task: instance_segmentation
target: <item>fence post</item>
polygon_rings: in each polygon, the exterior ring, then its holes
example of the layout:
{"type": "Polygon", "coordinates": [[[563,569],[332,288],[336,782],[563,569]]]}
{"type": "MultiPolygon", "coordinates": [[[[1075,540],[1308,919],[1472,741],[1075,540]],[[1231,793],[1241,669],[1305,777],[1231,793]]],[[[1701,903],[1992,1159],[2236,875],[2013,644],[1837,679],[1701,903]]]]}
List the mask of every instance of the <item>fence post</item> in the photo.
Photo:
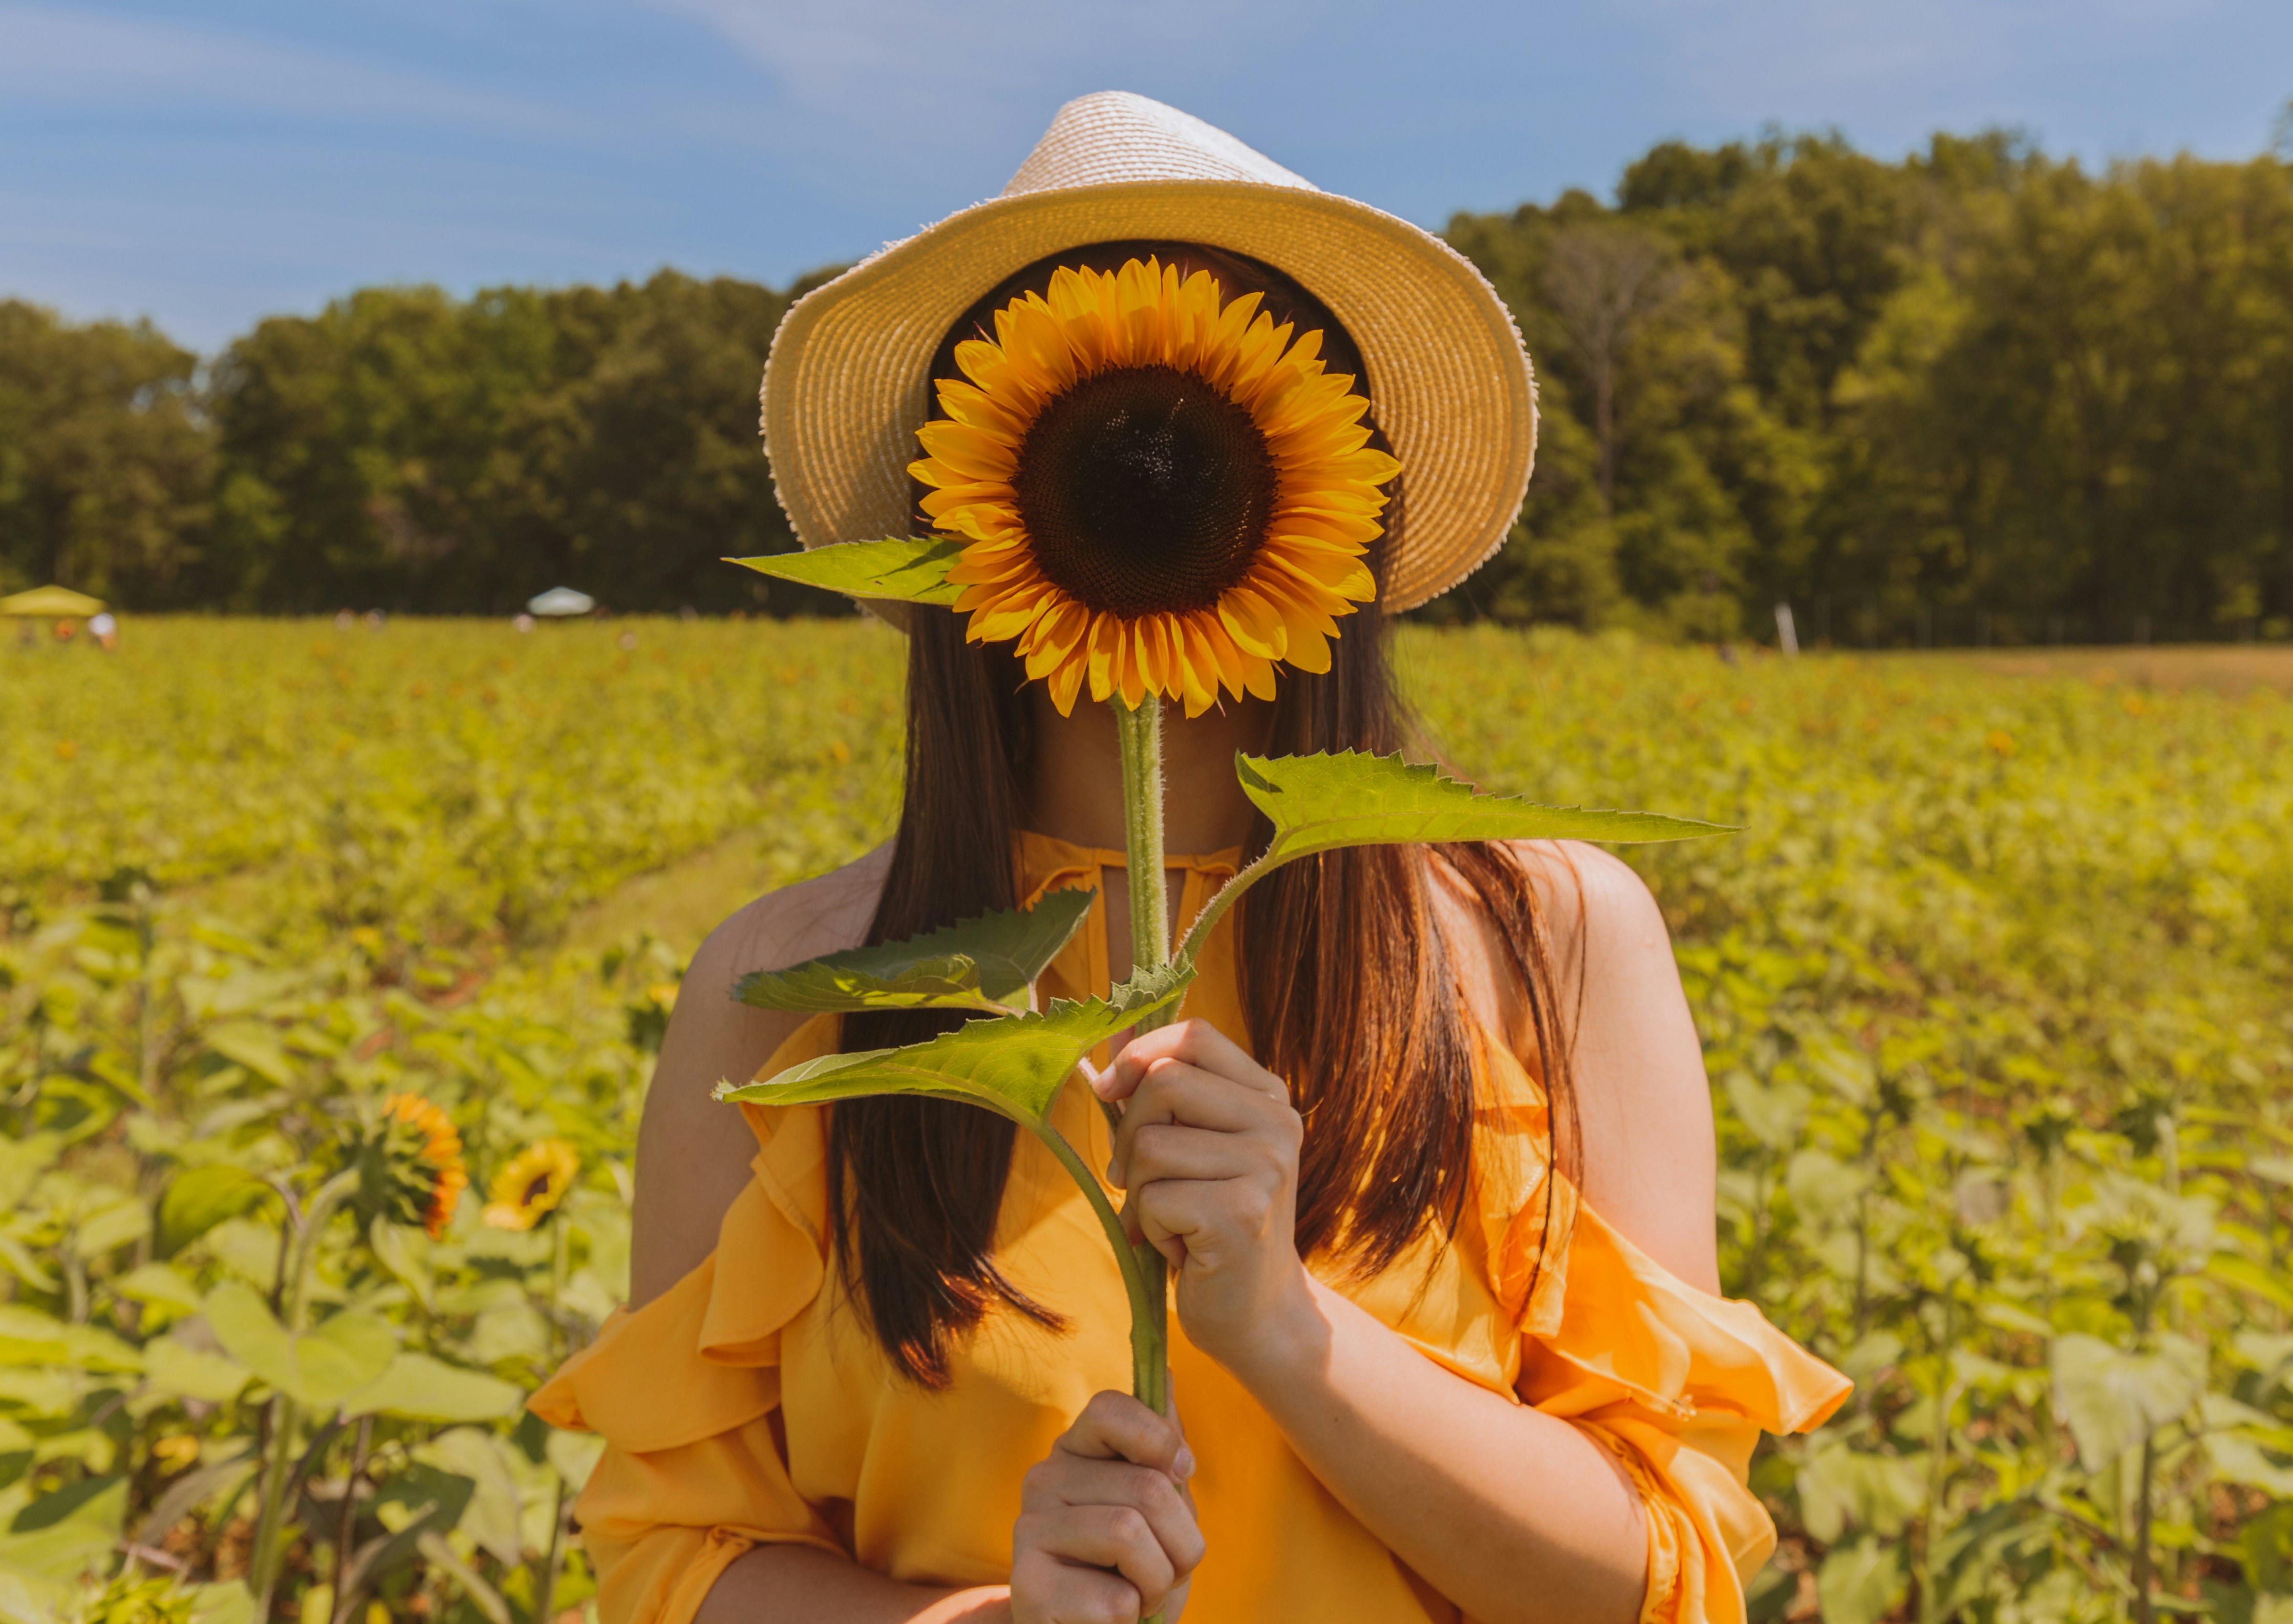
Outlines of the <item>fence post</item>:
{"type": "Polygon", "coordinates": [[[1800,651],[1793,612],[1788,603],[1779,601],[1774,607],[1774,615],[1781,653],[1787,657],[1796,656],[1800,651]]]}

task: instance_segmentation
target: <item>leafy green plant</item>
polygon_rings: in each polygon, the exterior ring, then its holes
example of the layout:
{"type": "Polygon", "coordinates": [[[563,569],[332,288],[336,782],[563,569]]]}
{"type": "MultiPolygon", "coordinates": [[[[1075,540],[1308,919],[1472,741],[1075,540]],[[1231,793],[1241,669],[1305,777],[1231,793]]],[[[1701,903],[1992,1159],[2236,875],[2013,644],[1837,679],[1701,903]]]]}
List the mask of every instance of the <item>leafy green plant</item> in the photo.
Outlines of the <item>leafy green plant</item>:
{"type": "MultiPolygon", "coordinates": [[[[378,1318],[394,1340],[383,1376],[305,1410],[273,1616],[377,1624],[375,1609],[475,1624],[497,1601],[516,1624],[588,1604],[591,1579],[564,1509],[595,1458],[596,1441],[552,1433],[508,1408],[595,1329],[626,1289],[628,1147],[684,955],[731,891],[709,873],[709,912],[665,944],[638,935],[630,877],[705,849],[743,853],[727,887],[764,888],[850,860],[883,837],[898,784],[895,639],[865,622],[555,627],[395,622],[382,635],[304,622],[138,621],[111,660],[25,659],[0,682],[0,1614],[41,1620],[146,1609],[243,1624],[265,1415],[280,1392],[217,1336],[207,1304],[236,1284],[284,1329],[280,1252],[361,1109],[398,1091],[438,1102],[458,1128],[479,1184],[523,1149],[561,1137],[578,1149],[580,1173],[555,1217],[521,1233],[484,1224],[474,1189],[437,1238],[338,1210],[313,1250],[306,1336],[348,1312],[378,1318]]],[[[1954,659],[1772,659],[1488,630],[1404,634],[1403,667],[1445,756],[1495,796],[1703,808],[1742,826],[1729,839],[1626,848],[1665,907],[1715,1084],[1723,1277],[1859,1382],[1851,1403],[1819,1433],[1765,1447],[1753,1464],[1784,1540],[1757,1587],[1759,1615],[2046,1624],[2134,1618],[2143,1443],[2149,1454],[2151,1607],[2269,1624],[2293,1605],[2293,702],[2270,691],[2177,694],[2106,678],[2005,676],[1954,659]]]]}

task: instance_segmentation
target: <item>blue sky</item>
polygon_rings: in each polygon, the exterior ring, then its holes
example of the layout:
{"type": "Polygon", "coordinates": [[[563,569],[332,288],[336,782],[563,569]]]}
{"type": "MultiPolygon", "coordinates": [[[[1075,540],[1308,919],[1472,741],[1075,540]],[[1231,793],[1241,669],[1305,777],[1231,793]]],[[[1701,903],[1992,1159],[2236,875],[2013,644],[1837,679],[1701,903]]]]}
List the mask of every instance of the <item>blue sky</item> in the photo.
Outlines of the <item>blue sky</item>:
{"type": "Polygon", "coordinates": [[[1629,158],[1666,136],[1707,142],[1783,126],[1836,126],[1870,151],[1899,156],[1934,129],[2007,125],[2087,159],[2182,150],[2232,158],[2264,150],[2293,88],[2293,4],[2287,0],[0,0],[0,296],[28,296],[76,316],[148,314],[184,342],[211,350],[266,313],[306,312],[364,282],[433,280],[451,288],[639,278],[661,265],[781,281],[813,265],[852,258],[1001,186],[1063,99],[1093,89],[1136,89],[1208,118],[1317,182],[1436,227],[1455,208],[1500,208],[1580,184],[1605,194],[1629,158]]]}

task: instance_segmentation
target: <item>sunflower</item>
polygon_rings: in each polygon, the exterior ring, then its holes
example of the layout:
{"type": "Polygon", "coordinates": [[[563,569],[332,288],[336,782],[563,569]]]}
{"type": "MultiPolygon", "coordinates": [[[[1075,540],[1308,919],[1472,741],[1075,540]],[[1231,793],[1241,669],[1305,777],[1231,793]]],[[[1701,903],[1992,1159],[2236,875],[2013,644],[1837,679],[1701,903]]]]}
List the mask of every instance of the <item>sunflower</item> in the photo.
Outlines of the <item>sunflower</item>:
{"type": "Polygon", "coordinates": [[[404,1092],[390,1094],[384,1102],[383,1144],[391,1181],[408,1197],[427,1234],[434,1239],[445,1231],[468,1181],[459,1135],[442,1108],[420,1096],[404,1092]]]}
{"type": "Polygon", "coordinates": [[[1111,272],[1060,267],[1043,295],[1027,293],[994,313],[995,339],[966,339],[953,352],[964,378],[937,380],[942,417],[918,431],[925,455],[909,471],[931,491],[921,506],[936,525],[967,542],[951,575],[971,641],[1010,642],[1065,715],[1082,690],[1136,708],[1149,693],[1180,701],[1192,717],[1217,703],[1218,691],[1272,698],[1276,663],[1325,672],[1338,619],[1375,597],[1363,554],[1382,531],[1385,490],[1400,466],[1370,443],[1366,399],[1321,360],[1322,333],[1275,323],[1254,292],[1228,302],[1207,271],[1186,278],[1152,257],[1111,272]]]}
{"type": "Polygon", "coordinates": [[[483,1222],[493,1228],[516,1231],[531,1230],[561,1204],[571,1189],[579,1168],[579,1152],[563,1140],[550,1139],[539,1141],[520,1152],[498,1171],[489,1187],[489,1203],[482,1212],[483,1222]]]}

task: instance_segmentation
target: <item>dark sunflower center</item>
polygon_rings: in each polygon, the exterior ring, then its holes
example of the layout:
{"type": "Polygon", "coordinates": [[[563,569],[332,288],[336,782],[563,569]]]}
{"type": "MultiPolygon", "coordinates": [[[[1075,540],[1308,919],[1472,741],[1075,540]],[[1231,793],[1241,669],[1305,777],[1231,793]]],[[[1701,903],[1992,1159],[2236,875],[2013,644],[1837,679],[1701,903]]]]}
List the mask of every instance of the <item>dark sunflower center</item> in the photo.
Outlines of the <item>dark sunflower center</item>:
{"type": "Polygon", "coordinates": [[[1261,545],[1276,500],[1276,475],[1264,436],[1247,412],[1200,378],[1166,366],[1108,370],[1081,382],[1043,409],[1021,448],[1013,485],[1038,565],[1046,577],[1091,609],[1127,617],[1208,607],[1245,573],[1261,545]]]}
{"type": "Polygon", "coordinates": [[[525,1189],[521,1198],[521,1205],[530,1206],[542,1198],[549,1193],[550,1184],[550,1175],[544,1173],[532,1179],[525,1189]]]}

